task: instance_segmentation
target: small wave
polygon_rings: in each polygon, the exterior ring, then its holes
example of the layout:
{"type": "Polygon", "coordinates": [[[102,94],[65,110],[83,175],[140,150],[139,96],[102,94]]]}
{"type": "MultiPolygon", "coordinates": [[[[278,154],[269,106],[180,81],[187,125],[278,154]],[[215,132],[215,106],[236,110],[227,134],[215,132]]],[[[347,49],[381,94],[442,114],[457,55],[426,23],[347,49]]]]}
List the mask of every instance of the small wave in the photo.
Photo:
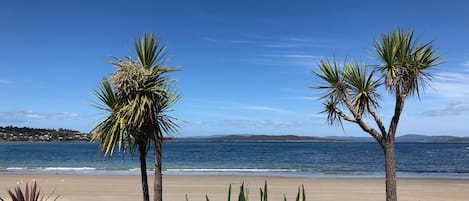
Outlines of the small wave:
{"type": "Polygon", "coordinates": [[[297,170],[295,169],[256,169],[240,168],[228,169],[208,168],[169,168],[165,170],[168,172],[297,172],[297,170]]]}
{"type": "Polygon", "coordinates": [[[26,170],[28,168],[20,167],[6,167],[8,168],[4,168],[8,171],[22,170],[26,170]]]}
{"type": "Polygon", "coordinates": [[[38,169],[42,169],[46,171],[91,171],[96,170],[96,168],[86,167],[48,167],[46,168],[40,168],[38,169]]]}

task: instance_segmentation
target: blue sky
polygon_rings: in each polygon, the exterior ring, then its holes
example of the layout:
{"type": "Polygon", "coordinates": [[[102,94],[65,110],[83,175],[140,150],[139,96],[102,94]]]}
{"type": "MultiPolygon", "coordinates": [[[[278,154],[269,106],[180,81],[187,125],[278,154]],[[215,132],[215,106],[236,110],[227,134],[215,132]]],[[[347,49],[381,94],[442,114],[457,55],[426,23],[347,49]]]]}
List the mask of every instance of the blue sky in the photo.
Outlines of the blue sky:
{"type": "MultiPolygon", "coordinates": [[[[344,129],[328,126],[323,116],[317,113],[322,109],[321,102],[316,100],[320,92],[307,88],[319,83],[311,71],[316,70],[319,59],[335,57],[341,61],[345,58],[369,64],[377,64],[372,58],[373,39],[397,28],[409,28],[422,35],[421,41],[433,40],[438,52],[442,54],[445,62],[434,69],[435,79],[420,100],[414,99],[407,101],[401,120],[398,135],[413,133],[436,135],[442,134],[468,136],[469,106],[469,3],[463,1],[303,1],[102,1],[1,1],[0,10],[0,126],[12,125],[45,128],[69,128],[87,132],[104,116],[91,105],[97,100],[92,93],[102,78],[111,74],[115,69],[107,63],[112,57],[134,56],[133,39],[145,32],[154,32],[166,42],[171,60],[170,65],[178,67],[182,70],[172,75],[183,98],[174,108],[173,116],[187,121],[182,127],[182,136],[192,136],[222,134],[290,134],[316,136],[367,136],[356,125],[345,123],[344,129]]],[[[380,112],[387,125],[393,109],[393,99],[385,95],[382,100],[380,112]]]]}

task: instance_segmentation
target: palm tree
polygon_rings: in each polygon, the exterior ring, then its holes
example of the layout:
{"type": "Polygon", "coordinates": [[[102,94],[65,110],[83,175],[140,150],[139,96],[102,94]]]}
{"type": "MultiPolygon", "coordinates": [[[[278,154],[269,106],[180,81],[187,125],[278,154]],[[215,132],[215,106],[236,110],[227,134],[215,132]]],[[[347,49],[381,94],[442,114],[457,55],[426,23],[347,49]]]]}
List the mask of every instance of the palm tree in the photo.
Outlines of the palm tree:
{"type": "Polygon", "coordinates": [[[313,73],[323,81],[324,85],[313,88],[327,90],[321,98],[324,102],[325,109],[321,112],[327,114],[327,120],[330,125],[337,123],[342,126],[342,120],[357,124],[362,130],[370,134],[380,145],[383,150],[385,158],[386,186],[386,201],[397,201],[396,187],[395,136],[399,120],[407,97],[416,95],[420,97],[419,92],[426,87],[432,76],[427,70],[440,63],[440,56],[436,55],[431,42],[421,44],[414,39],[412,31],[399,30],[382,35],[381,41],[375,40],[374,47],[377,53],[376,57],[381,63],[380,65],[368,66],[344,62],[343,67],[335,61],[321,60],[319,65],[320,71],[313,73]],[[387,131],[376,111],[379,107],[378,101],[380,97],[379,90],[380,85],[384,87],[395,99],[394,113],[387,131]],[[377,129],[369,125],[364,119],[368,119],[376,123],[377,129]],[[371,66],[371,70],[366,69],[371,66]]]}
{"type": "Polygon", "coordinates": [[[129,150],[133,152],[138,149],[141,171],[143,201],[149,201],[149,196],[146,165],[146,157],[152,144],[155,148],[155,171],[154,200],[162,201],[162,190],[161,159],[163,135],[177,133],[178,129],[177,120],[167,114],[170,110],[171,106],[179,100],[180,95],[175,92],[172,81],[168,78],[167,73],[175,70],[165,66],[166,60],[162,60],[165,55],[165,45],[161,46],[159,40],[155,41],[153,34],[146,34],[141,38],[135,41],[135,46],[138,58],[137,60],[127,57],[123,59],[115,58],[117,62],[110,62],[118,69],[111,75],[111,81],[105,78],[96,92],[97,97],[101,103],[98,108],[108,113],[107,118],[97,124],[93,131],[92,141],[99,142],[101,151],[106,155],[112,156],[117,147],[117,151],[129,150]]]}

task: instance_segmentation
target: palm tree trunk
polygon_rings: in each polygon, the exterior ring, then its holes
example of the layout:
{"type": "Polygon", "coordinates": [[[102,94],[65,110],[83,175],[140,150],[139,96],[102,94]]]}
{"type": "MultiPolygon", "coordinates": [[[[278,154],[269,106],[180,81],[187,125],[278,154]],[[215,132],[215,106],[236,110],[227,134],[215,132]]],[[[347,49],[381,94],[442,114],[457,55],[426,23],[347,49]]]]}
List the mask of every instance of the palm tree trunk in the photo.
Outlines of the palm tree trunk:
{"type": "Polygon", "coordinates": [[[397,191],[396,174],[396,170],[395,151],[394,144],[393,140],[389,140],[385,142],[385,146],[383,147],[384,151],[385,159],[386,181],[386,201],[397,201],[397,191]]]}
{"type": "Polygon", "coordinates": [[[147,171],[146,164],[146,146],[141,144],[139,144],[139,152],[140,158],[139,156],[140,162],[141,177],[142,187],[143,197],[143,201],[148,201],[150,200],[149,196],[148,185],[147,171]]]}
{"type": "Polygon", "coordinates": [[[155,169],[154,188],[154,201],[162,201],[162,147],[162,143],[160,138],[158,138],[154,141],[155,145],[155,169]]]}

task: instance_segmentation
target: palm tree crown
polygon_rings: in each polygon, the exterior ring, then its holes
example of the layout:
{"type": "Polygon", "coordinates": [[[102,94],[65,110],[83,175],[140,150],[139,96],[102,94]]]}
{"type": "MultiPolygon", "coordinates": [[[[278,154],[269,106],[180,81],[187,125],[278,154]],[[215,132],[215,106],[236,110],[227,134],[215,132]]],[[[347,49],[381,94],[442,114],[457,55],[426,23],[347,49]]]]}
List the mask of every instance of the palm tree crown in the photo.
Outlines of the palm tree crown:
{"type": "Polygon", "coordinates": [[[180,95],[174,90],[173,82],[168,76],[169,72],[176,71],[170,67],[165,67],[167,59],[163,59],[166,55],[165,46],[161,44],[159,39],[155,40],[154,34],[146,34],[141,38],[135,40],[134,44],[137,54],[137,60],[127,56],[123,59],[117,58],[111,64],[116,67],[116,71],[111,75],[110,80],[106,78],[102,80],[100,88],[94,92],[101,104],[96,107],[107,113],[107,117],[96,125],[92,132],[92,141],[99,142],[101,151],[106,155],[112,156],[115,150],[121,151],[129,149],[132,153],[138,150],[140,162],[143,197],[143,201],[149,201],[149,196],[146,166],[146,158],[149,148],[153,145],[155,149],[155,171],[154,200],[162,200],[161,158],[163,134],[171,135],[177,133],[179,129],[176,119],[168,115],[171,107],[180,99],[180,95]]]}

